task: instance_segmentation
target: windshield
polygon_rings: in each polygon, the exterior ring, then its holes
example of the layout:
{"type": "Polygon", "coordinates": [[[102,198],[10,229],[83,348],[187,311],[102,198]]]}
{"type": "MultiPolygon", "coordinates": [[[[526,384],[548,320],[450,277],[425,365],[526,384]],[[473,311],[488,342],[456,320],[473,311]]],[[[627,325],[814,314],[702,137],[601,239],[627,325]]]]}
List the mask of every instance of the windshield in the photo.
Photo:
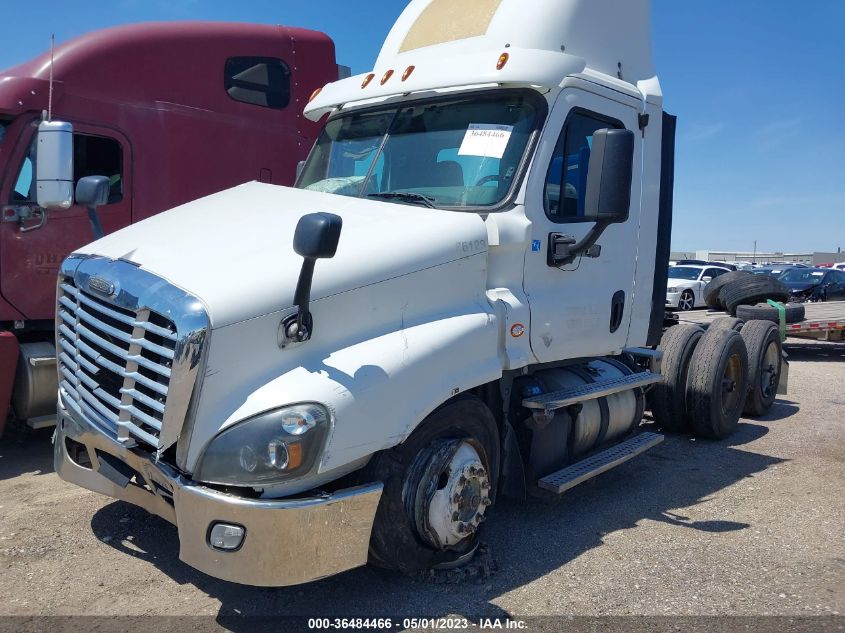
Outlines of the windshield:
{"type": "Polygon", "coordinates": [[[788,271],[781,275],[779,279],[784,282],[803,283],[807,283],[815,285],[820,283],[825,273],[824,271],[820,271],[796,268],[788,271]]]}
{"type": "Polygon", "coordinates": [[[518,175],[518,170],[538,117],[537,99],[525,93],[502,92],[492,95],[479,95],[350,114],[329,121],[310,155],[297,186],[306,189],[356,197],[371,197],[408,203],[451,208],[493,207],[506,199],[518,175]]]}
{"type": "Polygon", "coordinates": [[[701,270],[702,269],[680,266],[669,267],[669,272],[668,277],[670,278],[688,280],[698,280],[701,270]]]}

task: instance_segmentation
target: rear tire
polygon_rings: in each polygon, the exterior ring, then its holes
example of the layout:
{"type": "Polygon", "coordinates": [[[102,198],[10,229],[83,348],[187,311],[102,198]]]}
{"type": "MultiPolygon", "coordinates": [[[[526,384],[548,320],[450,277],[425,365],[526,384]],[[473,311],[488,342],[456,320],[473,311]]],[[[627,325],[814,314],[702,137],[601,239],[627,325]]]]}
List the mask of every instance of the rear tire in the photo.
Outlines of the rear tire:
{"type": "Polygon", "coordinates": [[[712,321],[707,329],[711,331],[722,329],[727,329],[734,330],[739,332],[745,323],[745,322],[742,318],[728,317],[719,317],[712,321]]]}
{"type": "Polygon", "coordinates": [[[746,271],[734,271],[720,275],[708,283],[703,290],[703,298],[706,304],[710,309],[717,310],[724,309],[725,305],[720,302],[720,291],[723,286],[731,282],[739,279],[743,279],[754,274],[746,271]]]}
{"type": "MultiPolygon", "coordinates": [[[[779,311],[770,305],[761,303],[753,306],[744,305],[738,306],[736,310],[737,316],[747,321],[757,320],[770,321],[779,325],[779,311]]],[[[786,324],[797,323],[805,319],[805,305],[796,303],[791,303],[785,305],[785,320],[786,324]]]]}
{"type": "Polygon", "coordinates": [[[705,332],[699,327],[688,323],[670,327],[663,335],[657,349],[663,352],[661,367],[662,380],[648,392],[648,403],[656,423],[667,432],[685,432],[687,428],[687,417],[685,404],[687,373],[694,350],[705,332]]]}
{"type": "Polygon", "coordinates": [[[751,305],[771,299],[777,301],[786,302],[790,296],[788,288],[776,279],[760,275],[753,275],[752,278],[735,280],[723,286],[720,291],[720,302],[724,304],[725,308],[732,316],[736,316],[736,310],[739,305],[751,305]]]}
{"type": "Polygon", "coordinates": [[[690,425],[697,436],[713,439],[723,439],[734,433],[746,399],[748,384],[748,354],[742,337],[738,332],[728,329],[716,330],[705,333],[696,348],[690,363],[687,385],[686,399],[690,425]]]}
{"type": "Polygon", "coordinates": [[[367,481],[380,480],[385,484],[377,512],[370,542],[370,563],[410,574],[430,568],[452,566],[470,561],[478,543],[478,528],[485,510],[494,500],[499,466],[499,435],[495,420],[486,405],[474,396],[464,396],[441,407],[428,416],[403,444],[376,454],[361,474],[367,481]],[[466,508],[453,508],[454,512],[431,515],[445,509],[443,493],[458,483],[451,480],[464,472],[461,468],[453,470],[453,460],[462,450],[466,453],[474,450],[484,473],[467,477],[455,493],[466,508]],[[449,542],[449,527],[468,529],[459,542],[449,542]],[[480,517],[475,521],[469,517],[470,512],[480,517]],[[462,496],[465,488],[469,491],[466,499],[462,496]],[[476,496],[478,503],[470,508],[476,496]]]}
{"type": "Polygon", "coordinates": [[[741,330],[741,336],[745,342],[748,353],[749,369],[749,389],[744,408],[746,414],[754,416],[761,416],[768,412],[775,400],[782,366],[782,347],[778,327],[770,321],[756,320],[747,323],[741,330]]]}

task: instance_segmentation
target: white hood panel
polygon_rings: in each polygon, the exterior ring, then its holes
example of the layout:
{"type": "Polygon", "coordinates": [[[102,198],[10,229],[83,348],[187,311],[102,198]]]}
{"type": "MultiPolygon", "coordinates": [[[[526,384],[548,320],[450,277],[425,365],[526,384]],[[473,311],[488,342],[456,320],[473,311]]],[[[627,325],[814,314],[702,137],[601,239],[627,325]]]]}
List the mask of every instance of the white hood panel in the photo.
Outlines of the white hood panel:
{"type": "Polygon", "coordinates": [[[130,261],[199,297],[206,304],[213,329],[291,306],[302,260],[292,249],[293,237],[298,218],[312,212],[331,212],[342,216],[343,228],[336,257],[317,262],[312,290],[314,300],[487,251],[486,230],[482,219],[474,213],[461,213],[328,194],[252,182],[188,203],[102,238],[76,252],[130,261]]]}

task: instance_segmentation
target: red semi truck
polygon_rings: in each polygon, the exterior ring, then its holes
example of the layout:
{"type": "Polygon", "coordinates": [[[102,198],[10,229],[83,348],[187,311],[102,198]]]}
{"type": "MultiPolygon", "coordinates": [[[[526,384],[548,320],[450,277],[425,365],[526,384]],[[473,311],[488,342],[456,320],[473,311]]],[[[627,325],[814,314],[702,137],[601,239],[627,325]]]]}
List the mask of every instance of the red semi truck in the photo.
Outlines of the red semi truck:
{"type": "Polygon", "coordinates": [[[327,35],[309,30],[267,25],[195,22],[141,24],[103,30],[72,40],[29,62],[0,72],[0,347],[0,436],[9,414],[36,427],[53,423],[57,390],[54,340],[55,280],[60,262],[74,249],[92,240],[92,229],[84,206],[69,203],[69,208],[40,209],[36,200],[36,154],[39,143],[39,123],[52,100],[51,119],[72,125],[73,181],[94,174],[109,177],[109,200],[97,211],[106,234],[185,202],[252,180],[278,184],[293,184],[298,162],[305,159],[320,128],[301,114],[314,89],[336,80],[345,71],[336,64],[334,44],[327,35]]]}

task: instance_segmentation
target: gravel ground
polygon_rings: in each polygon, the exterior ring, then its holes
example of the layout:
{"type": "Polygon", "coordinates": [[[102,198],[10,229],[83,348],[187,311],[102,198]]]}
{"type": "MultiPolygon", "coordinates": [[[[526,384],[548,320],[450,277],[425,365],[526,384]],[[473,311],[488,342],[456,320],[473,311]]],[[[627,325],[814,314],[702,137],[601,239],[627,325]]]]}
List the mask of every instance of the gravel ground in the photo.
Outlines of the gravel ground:
{"type": "Polygon", "coordinates": [[[562,614],[573,615],[825,615],[845,613],[845,344],[803,343],[791,345],[790,395],[778,402],[764,419],[742,421],[738,435],[725,442],[707,442],[676,435],[644,455],[569,492],[557,501],[502,502],[492,510],[485,539],[499,570],[486,579],[453,585],[417,580],[366,567],[306,586],[283,589],[255,589],[215,580],[179,562],[175,527],[141,510],[64,483],[53,473],[49,433],[9,432],[0,447],[0,614],[171,614],[226,616],[239,614],[319,616],[433,616],[463,614],[474,618],[562,614]]]}

